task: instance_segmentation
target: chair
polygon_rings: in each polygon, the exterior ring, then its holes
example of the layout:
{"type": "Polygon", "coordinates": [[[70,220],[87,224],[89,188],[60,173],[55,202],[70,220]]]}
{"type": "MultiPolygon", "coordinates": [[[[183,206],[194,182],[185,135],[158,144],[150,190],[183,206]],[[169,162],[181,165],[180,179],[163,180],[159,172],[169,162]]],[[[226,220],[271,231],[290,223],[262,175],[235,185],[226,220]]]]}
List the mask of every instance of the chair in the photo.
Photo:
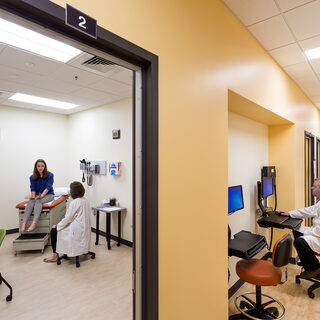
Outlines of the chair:
{"type": "MultiPolygon", "coordinates": [[[[313,282],[313,286],[312,284],[308,289],[308,296],[313,299],[315,296],[316,295],[312,292],[318,288],[320,288],[320,277],[319,275],[313,278],[308,279],[302,278],[299,276],[301,275],[296,275],[296,283],[298,284],[302,283],[301,282],[300,278],[301,279],[312,282],[313,282]]],[[[317,256],[320,256],[320,254],[315,252],[313,253],[317,256]]]]}
{"type": "MultiPolygon", "coordinates": [[[[0,285],[3,281],[9,289],[10,290],[10,294],[6,297],[6,301],[11,301],[12,299],[12,295],[13,291],[11,286],[9,284],[3,277],[1,273],[0,274],[0,285]]],[[[0,229],[0,247],[2,243],[6,234],[6,230],[2,229],[0,229]]]]}
{"type": "MultiPolygon", "coordinates": [[[[57,265],[60,265],[61,264],[61,260],[64,259],[68,259],[68,257],[65,253],[63,256],[59,257],[58,257],[57,261],[57,265]]],[[[89,252],[83,255],[90,255],[91,257],[91,259],[95,259],[95,253],[93,252],[87,251],[89,252]]],[[[80,267],[79,256],[74,257],[76,258],[76,266],[77,268],[80,267]]]]}
{"type": "Polygon", "coordinates": [[[261,286],[273,286],[281,284],[282,273],[280,267],[287,265],[291,256],[292,248],[292,240],[291,236],[287,234],[277,241],[274,247],[272,255],[272,262],[264,260],[255,259],[245,260],[244,259],[239,261],[236,266],[236,271],[239,277],[244,281],[256,285],[256,292],[247,292],[236,297],[235,301],[235,305],[240,314],[230,315],[229,320],[240,319],[282,319],[285,314],[285,309],[281,303],[275,299],[265,294],[261,294],[261,286]],[[253,295],[257,296],[255,302],[247,296],[253,295]],[[281,307],[282,312],[280,316],[277,306],[281,307]],[[262,303],[262,296],[268,299],[262,303]],[[239,302],[240,298],[244,299],[239,302]]]}

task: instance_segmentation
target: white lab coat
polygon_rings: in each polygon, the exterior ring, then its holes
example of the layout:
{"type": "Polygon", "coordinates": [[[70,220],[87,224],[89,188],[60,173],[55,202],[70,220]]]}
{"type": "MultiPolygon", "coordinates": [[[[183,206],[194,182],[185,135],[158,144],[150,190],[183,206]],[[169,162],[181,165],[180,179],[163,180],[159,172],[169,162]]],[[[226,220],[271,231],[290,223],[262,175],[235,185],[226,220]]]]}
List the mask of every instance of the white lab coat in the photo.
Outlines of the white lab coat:
{"type": "Polygon", "coordinates": [[[60,254],[65,254],[72,257],[84,254],[89,251],[90,243],[91,228],[90,215],[91,211],[90,206],[88,200],[84,197],[80,198],[77,198],[71,202],[65,216],[57,225],[57,243],[56,252],[60,254]]]}
{"type": "Polygon", "coordinates": [[[313,218],[313,220],[312,227],[305,227],[303,231],[304,231],[303,239],[307,242],[311,249],[315,252],[320,253],[320,201],[318,201],[315,205],[297,210],[289,211],[290,215],[290,217],[295,218],[313,218]]]}

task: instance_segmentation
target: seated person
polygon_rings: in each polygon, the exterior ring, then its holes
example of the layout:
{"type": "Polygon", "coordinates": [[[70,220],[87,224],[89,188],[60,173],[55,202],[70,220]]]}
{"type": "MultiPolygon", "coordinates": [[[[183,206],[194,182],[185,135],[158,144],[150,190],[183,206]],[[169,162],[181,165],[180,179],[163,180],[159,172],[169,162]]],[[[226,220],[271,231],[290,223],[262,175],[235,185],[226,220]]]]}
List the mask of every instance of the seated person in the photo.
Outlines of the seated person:
{"type": "Polygon", "coordinates": [[[28,203],[25,209],[23,219],[22,225],[20,231],[24,233],[26,226],[27,222],[33,210],[34,215],[32,223],[27,231],[32,231],[36,228],[42,209],[42,204],[52,201],[54,198],[54,192],[53,187],[54,177],[53,173],[49,172],[47,168],[46,162],[42,159],[38,159],[35,163],[33,173],[30,177],[30,183],[31,195],[28,203]]]}
{"type": "Polygon", "coordinates": [[[301,273],[300,277],[307,279],[312,278],[320,274],[320,265],[319,261],[313,252],[320,253],[320,184],[320,179],[315,179],[312,188],[312,195],[316,197],[317,201],[315,205],[308,207],[296,210],[290,211],[282,211],[281,214],[293,218],[313,218],[313,227],[300,227],[300,229],[293,231],[294,239],[295,237],[294,244],[300,259],[302,265],[305,271],[301,273]]]}
{"type": "Polygon", "coordinates": [[[78,256],[89,252],[91,229],[90,215],[91,211],[89,201],[84,196],[85,190],[82,184],[78,181],[70,183],[70,193],[72,198],[74,199],[70,204],[65,216],[57,225],[53,225],[50,234],[53,253],[52,257],[45,258],[43,262],[56,262],[59,254],[65,254],[70,257],[78,256]]]}

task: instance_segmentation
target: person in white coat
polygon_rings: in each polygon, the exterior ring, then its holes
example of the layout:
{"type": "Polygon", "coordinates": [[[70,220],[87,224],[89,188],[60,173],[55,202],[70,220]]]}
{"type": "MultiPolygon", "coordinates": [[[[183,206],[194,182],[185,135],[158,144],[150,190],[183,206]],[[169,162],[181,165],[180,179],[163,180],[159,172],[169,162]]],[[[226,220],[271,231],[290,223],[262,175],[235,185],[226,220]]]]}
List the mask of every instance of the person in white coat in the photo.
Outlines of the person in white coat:
{"type": "Polygon", "coordinates": [[[53,226],[50,233],[51,239],[51,243],[53,251],[53,255],[51,257],[44,259],[44,262],[56,262],[58,258],[58,254],[65,254],[70,257],[77,256],[88,253],[90,245],[91,226],[90,217],[90,213],[91,213],[89,201],[84,197],[85,191],[82,183],[76,181],[70,184],[70,193],[72,198],[74,199],[69,206],[65,216],[58,224],[53,226]]]}
{"type": "Polygon", "coordinates": [[[319,261],[314,253],[315,252],[320,254],[320,185],[320,179],[318,178],[314,180],[312,188],[312,195],[316,197],[317,201],[316,204],[305,208],[289,211],[282,211],[281,214],[293,218],[313,218],[312,227],[302,227],[298,230],[293,232],[295,238],[294,245],[296,249],[300,259],[302,265],[305,271],[300,274],[301,277],[307,279],[312,278],[320,274],[320,265],[319,261]]]}

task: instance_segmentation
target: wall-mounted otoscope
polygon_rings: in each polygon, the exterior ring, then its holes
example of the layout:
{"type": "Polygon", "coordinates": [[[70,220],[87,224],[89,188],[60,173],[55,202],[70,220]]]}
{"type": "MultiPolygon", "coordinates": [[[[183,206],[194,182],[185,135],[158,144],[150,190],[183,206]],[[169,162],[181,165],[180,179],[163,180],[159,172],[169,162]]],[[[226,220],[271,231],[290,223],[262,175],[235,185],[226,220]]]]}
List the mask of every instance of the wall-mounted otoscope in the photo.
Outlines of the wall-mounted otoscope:
{"type": "Polygon", "coordinates": [[[93,175],[100,174],[104,175],[106,174],[106,170],[107,164],[106,166],[106,161],[90,161],[83,159],[81,160],[80,161],[80,169],[81,169],[83,173],[82,182],[84,183],[86,179],[85,178],[85,174],[87,177],[87,182],[88,186],[92,186],[93,182],[93,175]]]}

